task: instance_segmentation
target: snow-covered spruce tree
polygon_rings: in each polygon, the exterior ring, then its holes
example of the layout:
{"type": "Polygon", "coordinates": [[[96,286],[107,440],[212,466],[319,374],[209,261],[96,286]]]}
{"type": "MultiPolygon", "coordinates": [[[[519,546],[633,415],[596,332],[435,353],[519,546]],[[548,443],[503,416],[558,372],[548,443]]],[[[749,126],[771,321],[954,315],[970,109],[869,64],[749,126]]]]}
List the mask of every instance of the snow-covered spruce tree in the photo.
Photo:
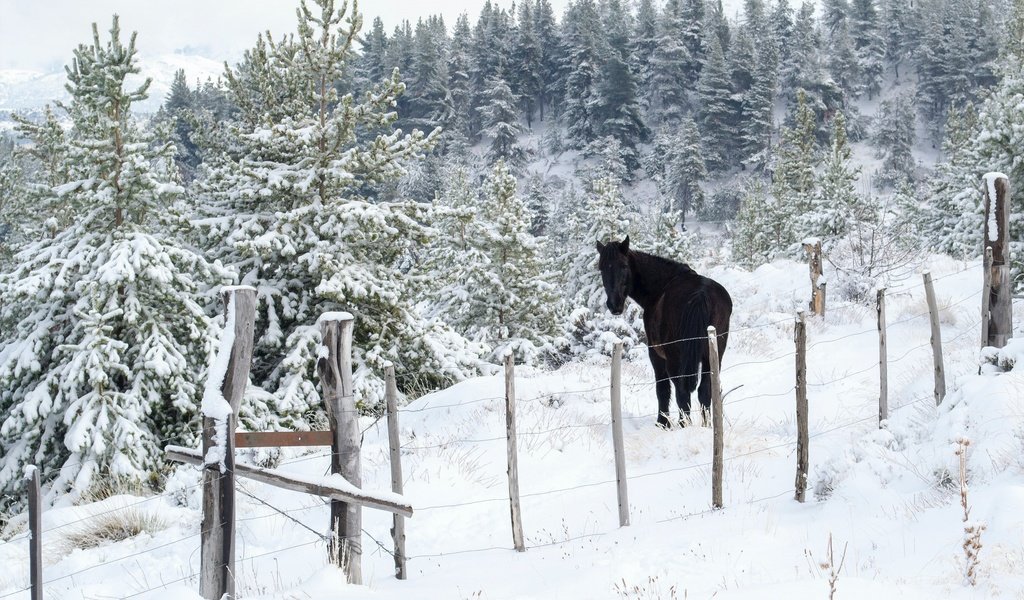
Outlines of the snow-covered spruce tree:
{"type": "Polygon", "coordinates": [[[847,140],[845,119],[842,113],[838,113],[834,119],[832,144],[823,161],[823,169],[819,179],[820,183],[806,212],[799,216],[797,238],[816,237],[821,239],[827,251],[835,241],[845,236],[859,219],[868,217],[861,205],[861,197],[856,191],[855,184],[859,176],[860,169],[851,165],[851,150],[847,140]]]}
{"type": "Polygon", "coordinates": [[[678,126],[674,126],[663,132],[656,138],[648,169],[657,182],[662,195],[670,200],[665,209],[672,212],[680,219],[676,224],[685,229],[686,214],[701,210],[706,202],[702,185],[707,179],[708,175],[703,156],[703,145],[697,124],[688,116],[678,126]]]}
{"type": "Polygon", "coordinates": [[[510,167],[517,170],[524,164],[526,156],[525,152],[518,142],[518,137],[522,130],[518,118],[517,100],[504,77],[500,73],[488,81],[488,95],[486,104],[482,108],[484,129],[482,133],[491,139],[487,155],[488,161],[492,163],[502,160],[510,167]]]}
{"type": "Polygon", "coordinates": [[[616,339],[622,339],[627,350],[644,338],[641,311],[636,303],[627,303],[625,313],[616,317],[607,310],[605,293],[598,268],[598,255],[594,246],[597,241],[621,240],[632,233],[631,222],[625,218],[627,212],[622,195],[621,180],[610,171],[604,176],[591,182],[583,215],[576,216],[575,238],[570,240],[565,249],[565,283],[570,312],[566,325],[566,333],[571,341],[572,354],[610,354],[616,339]]]}
{"type": "Polygon", "coordinates": [[[875,142],[878,148],[879,158],[883,158],[881,169],[874,180],[879,188],[896,187],[899,183],[913,181],[915,164],[912,152],[915,141],[915,126],[916,116],[912,99],[909,95],[901,94],[882,102],[879,109],[879,116],[875,134],[875,142]]]}
{"type": "Polygon", "coordinates": [[[198,199],[205,213],[196,223],[203,232],[201,241],[211,255],[240,269],[240,282],[257,287],[259,305],[252,381],[267,392],[253,409],[268,427],[289,420],[320,403],[314,375],[319,335],[316,320],[324,311],[345,310],[355,315],[354,359],[356,392],[360,406],[373,407],[383,398],[383,364],[390,359],[402,375],[424,374],[415,380],[428,388],[471,374],[476,360],[466,341],[447,325],[420,313],[412,285],[418,276],[409,255],[427,237],[425,205],[383,201],[380,196],[405,172],[404,165],[429,150],[437,136],[392,130],[397,100],[404,89],[397,72],[361,97],[339,96],[334,85],[349,67],[361,18],[336,10],[333,0],[317,0],[311,7],[303,2],[298,12],[298,36],[277,42],[261,38],[240,64],[226,73],[230,97],[241,108],[237,118],[227,124],[228,150],[208,167],[198,199]]]}
{"type": "Polygon", "coordinates": [[[0,136],[0,272],[6,271],[14,248],[18,242],[23,225],[25,204],[24,199],[24,173],[13,153],[13,143],[5,138],[0,136]]]}
{"type": "Polygon", "coordinates": [[[529,233],[532,217],[516,191],[516,179],[500,159],[486,181],[481,198],[475,199],[468,185],[459,185],[452,189],[449,224],[461,227],[461,231],[447,231],[440,241],[450,245],[444,270],[450,275],[447,288],[439,296],[448,298],[446,314],[450,322],[471,339],[487,344],[493,348],[492,360],[499,361],[506,351],[513,351],[520,360],[536,362],[553,351],[560,309],[553,273],[546,268],[540,241],[529,233]]]}
{"type": "Polygon", "coordinates": [[[982,167],[977,164],[973,148],[978,131],[978,116],[973,104],[968,104],[962,109],[951,109],[945,125],[945,136],[942,147],[943,159],[936,167],[934,176],[928,179],[928,192],[920,198],[900,196],[904,200],[902,207],[915,225],[915,230],[926,248],[961,258],[977,256],[982,247],[983,225],[983,210],[978,183],[982,167]]]}
{"type": "Polygon", "coordinates": [[[710,171],[724,170],[729,166],[737,137],[736,120],[738,107],[733,103],[731,82],[726,67],[725,57],[717,36],[709,36],[709,45],[708,54],[697,84],[697,91],[700,102],[700,123],[705,145],[705,163],[710,171]]]}
{"type": "Polygon", "coordinates": [[[132,105],[145,98],[148,80],[135,90],[124,87],[126,78],[138,72],[134,33],[127,45],[122,42],[119,22],[115,15],[108,42],[102,42],[94,24],[92,45],[79,45],[67,70],[71,103],[65,108],[72,124],[65,155],[69,182],[51,190],[69,219],[59,230],[26,246],[17,257],[18,268],[0,277],[0,412],[5,416],[0,431],[0,491],[4,498],[20,498],[22,468],[29,463],[42,467],[44,479],[52,479],[50,494],[86,492],[97,476],[143,481],[155,476],[161,468],[162,446],[168,441],[192,443],[197,430],[192,426],[201,393],[200,382],[209,356],[210,322],[197,299],[202,285],[220,278],[201,256],[175,243],[162,220],[169,215],[173,198],[183,190],[173,181],[173,146],[148,140],[132,118],[132,105]]]}

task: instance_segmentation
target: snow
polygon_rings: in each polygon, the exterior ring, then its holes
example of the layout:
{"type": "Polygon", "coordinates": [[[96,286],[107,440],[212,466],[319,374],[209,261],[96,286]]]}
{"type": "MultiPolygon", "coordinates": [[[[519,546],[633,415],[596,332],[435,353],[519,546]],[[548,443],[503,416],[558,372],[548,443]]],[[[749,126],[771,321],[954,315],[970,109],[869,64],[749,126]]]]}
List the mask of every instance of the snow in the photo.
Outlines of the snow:
{"type": "Polygon", "coordinates": [[[355,319],[351,313],[339,311],[335,311],[333,312],[325,312],[321,314],[317,321],[317,323],[336,321],[347,321],[355,319]]]}
{"type": "Polygon", "coordinates": [[[989,172],[984,175],[989,202],[988,219],[987,225],[989,241],[994,242],[999,242],[999,231],[997,219],[996,203],[997,195],[995,183],[999,178],[1009,179],[1005,174],[998,172],[989,172]]]}
{"type": "MultiPolygon", "coordinates": [[[[890,418],[883,429],[877,427],[877,351],[874,307],[834,299],[826,316],[807,320],[811,442],[808,502],[794,502],[795,442],[792,327],[794,309],[805,306],[809,290],[804,263],[776,262],[751,272],[721,266],[707,272],[731,290],[736,306],[722,373],[726,417],[724,509],[710,510],[711,430],[698,427],[665,431],[654,428],[654,378],[643,347],[628,353],[623,364],[623,411],[631,526],[619,529],[611,445],[608,358],[597,357],[550,372],[518,366],[516,374],[520,488],[527,552],[514,552],[508,518],[503,376],[479,377],[413,401],[399,411],[405,498],[417,511],[407,522],[409,580],[394,580],[389,512],[363,510],[364,586],[346,586],[342,573],[328,565],[321,538],[244,494],[238,494],[238,595],[250,598],[403,598],[562,599],[674,597],[743,599],[784,597],[801,600],[829,597],[828,571],[820,568],[830,534],[838,557],[846,546],[846,561],[837,581],[837,598],[896,597],[911,599],[1016,597],[1024,590],[1022,534],[1024,527],[1024,427],[1024,367],[1012,369],[1024,352],[1024,341],[987,353],[994,360],[978,375],[978,263],[935,257],[927,260],[939,300],[949,394],[941,407],[934,407],[927,307],[919,274],[887,283],[890,418]],[[970,523],[984,523],[977,588],[963,585],[964,524],[957,479],[956,439],[969,436],[970,523]]],[[[129,497],[44,512],[48,580],[90,569],[47,585],[53,597],[121,597],[154,588],[142,598],[195,599],[198,595],[199,470],[186,465],[171,476],[166,497],[129,497]],[[137,502],[167,518],[169,528],[88,550],[60,550],[65,524],[137,502]]],[[[318,532],[326,529],[329,509],[321,499],[240,479],[239,486],[318,532]]],[[[386,424],[363,418],[363,487],[390,489],[386,424]]],[[[17,536],[0,547],[0,596],[22,589],[28,580],[27,539],[17,536]]],[[[321,482],[330,460],[324,450],[285,449],[278,470],[321,482]]]]}
{"type": "Polygon", "coordinates": [[[208,465],[219,464],[222,474],[225,470],[225,450],[227,444],[228,427],[233,410],[229,402],[223,397],[222,388],[227,373],[235,337],[235,322],[236,314],[234,294],[229,294],[226,319],[216,355],[209,369],[209,375],[205,386],[201,408],[204,417],[214,419],[215,423],[214,444],[209,449],[204,461],[208,465]]]}

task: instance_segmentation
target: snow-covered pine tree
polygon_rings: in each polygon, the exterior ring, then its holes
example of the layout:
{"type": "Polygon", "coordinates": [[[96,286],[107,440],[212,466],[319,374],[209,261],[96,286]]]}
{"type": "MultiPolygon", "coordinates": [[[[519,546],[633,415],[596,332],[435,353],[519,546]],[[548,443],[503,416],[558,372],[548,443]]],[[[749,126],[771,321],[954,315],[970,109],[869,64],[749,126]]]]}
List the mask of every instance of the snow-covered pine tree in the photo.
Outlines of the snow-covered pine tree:
{"type": "Polygon", "coordinates": [[[686,214],[702,210],[705,200],[702,184],[707,180],[708,174],[703,156],[704,148],[699,129],[693,119],[685,117],[678,127],[671,127],[669,131],[661,134],[655,142],[653,168],[662,194],[670,200],[666,209],[680,218],[675,224],[685,231],[686,214]]]}
{"type": "Polygon", "coordinates": [[[462,13],[457,20],[450,44],[448,60],[448,86],[452,111],[452,120],[447,124],[441,142],[446,153],[454,154],[460,157],[468,153],[468,148],[471,137],[471,109],[473,102],[471,95],[471,82],[469,62],[471,31],[467,15],[462,13]]]}
{"type": "Polygon", "coordinates": [[[689,110],[690,101],[687,97],[686,91],[699,72],[699,67],[686,43],[687,23],[678,0],[667,0],[658,25],[656,44],[650,60],[649,84],[646,93],[646,102],[654,121],[665,123],[678,122],[689,110]]]}
{"type": "Polygon", "coordinates": [[[768,42],[760,46],[756,57],[751,86],[742,96],[741,104],[738,152],[743,165],[752,167],[756,170],[761,170],[769,163],[774,127],[773,111],[776,93],[778,74],[778,58],[775,44],[768,42]]]}
{"type": "Polygon", "coordinates": [[[881,91],[884,71],[885,43],[876,0],[852,0],[850,8],[850,31],[857,60],[857,71],[860,77],[858,86],[862,93],[866,93],[870,99],[881,91]]]}
{"type": "Polygon", "coordinates": [[[68,182],[52,189],[54,201],[60,203],[67,218],[51,237],[47,235],[26,246],[17,257],[18,268],[0,277],[0,413],[5,417],[0,429],[0,505],[22,496],[22,467],[35,463],[51,481],[50,494],[83,493],[93,484],[96,475],[144,482],[157,475],[162,465],[162,448],[166,442],[192,443],[198,431],[192,426],[201,394],[201,382],[210,352],[211,323],[198,300],[201,287],[216,283],[224,274],[171,237],[165,219],[172,214],[172,200],[183,190],[174,180],[173,145],[149,140],[132,117],[132,105],[146,98],[148,80],[136,89],[126,88],[126,78],[138,73],[134,33],[124,45],[117,16],[113,18],[109,41],[103,42],[94,24],[92,45],[79,45],[67,70],[71,100],[65,111],[73,124],[65,151],[68,182]]]}
{"type": "Polygon", "coordinates": [[[25,187],[23,170],[14,156],[12,141],[5,137],[0,137],[0,272],[5,272],[9,265],[9,260],[18,241],[20,231],[23,226],[22,221],[25,217],[24,191],[25,187]]]}
{"type": "Polygon", "coordinates": [[[439,23],[439,17],[431,17],[426,21],[418,20],[415,29],[412,61],[409,71],[412,77],[408,84],[409,105],[407,114],[402,115],[403,121],[411,127],[429,131],[437,127],[447,128],[455,119],[455,111],[448,88],[449,76],[447,70],[447,65],[441,52],[447,37],[443,23],[439,23]]]}
{"type": "Polygon", "coordinates": [[[915,141],[915,128],[916,115],[913,104],[913,100],[908,94],[900,94],[882,102],[879,109],[879,115],[874,138],[880,158],[883,158],[883,164],[875,179],[876,184],[880,187],[894,187],[905,181],[910,181],[914,178],[915,163],[912,153],[915,141]]]}
{"type": "Polygon", "coordinates": [[[541,97],[541,91],[544,85],[541,63],[542,49],[535,30],[536,24],[533,14],[533,5],[527,0],[520,4],[511,53],[512,80],[516,83],[514,92],[519,99],[521,111],[527,122],[527,127],[532,128],[534,114],[541,97]]]}
{"type": "Polygon", "coordinates": [[[565,283],[570,313],[566,322],[566,334],[572,341],[572,354],[611,354],[615,339],[622,339],[627,350],[644,338],[641,311],[636,303],[627,303],[625,313],[616,317],[607,311],[605,293],[598,268],[598,255],[594,247],[597,241],[621,240],[632,233],[631,222],[625,218],[627,211],[622,195],[621,182],[612,169],[606,169],[605,175],[591,181],[583,215],[576,216],[575,236],[565,248],[565,283]]]}
{"type": "MultiPolygon", "coordinates": [[[[455,289],[451,295],[462,300],[449,306],[452,322],[469,337],[493,347],[492,360],[499,361],[506,351],[513,351],[520,360],[535,362],[554,351],[560,307],[553,273],[545,267],[541,242],[528,232],[533,218],[516,192],[516,179],[500,158],[484,185],[483,192],[468,223],[463,219],[466,229],[465,248],[453,257],[448,267],[456,275],[451,284],[455,289]]],[[[466,198],[468,189],[458,192],[460,202],[466,198]]]]}
{"type": "Polygon", "coordinates": [[[705,163],[711,172],[725,169],[729,166],[737,137],[736,124],[738,107],[733,103],[732,88],[723,50],[716,35],[708,38],[708,54],[697,84],[697,91],[700,102],[699,118],[705,146],[705,163]]]}
{"type": "Polygon", "coordinates": [[[593,112],[595,101],[596,86],[600,76],[599,69],[602,62],[598,47],[597,37],[600,25],[596,8],[592,0],[582,0],[569,6],[563,26],[563,34],[569,57],[569,70],[566,76],[564,93],[565,105],[563,119],[567,126],[567,133],[571,147],[582,149],[597,138],[597,124],[593,112]]]}
{"type": "Polygon", "coordinates": [[[488,84],[487,103],[481,108],[484,128],[482,133],[491,139],[486,159],[492,164],[502,160],[511,168],[517,170],[523,166],[526,158],[525,152],[518,142],[518,137],[522,130],[519,120],[518,100],[500,71],[488,84]]]}
{"type": "Polygon", "coordinates": [[[807,211],[799,217],[797,238],[814,237],[821,239],[827,251],[835,241],[845,236],[856,222],[871,216],[864,208],[862,198],[856,191],[855,185],[861,169],[851,166],[851,151],[847,138],[845,119],[842,113],[837,113],[833,122],[833,133],[831,147],[825,155],[819,180],[820,184],[807,211]]]}
{"type": "Polygon", "coordinates": [[[345,310],[356,316],[354,344],[355,390],[361,405],[371,407],[383,399],[383,364],[391,360],[400,374],[424,374],[415,380],[429,388],[472,373],[476,359],[468,343],[445,324],[422,314],[410,290],[417,273],[409,255],[427,237],[425,205],[385,201],[384,192],[405,172],[404,165],[428,151],[437,135],[393,130],[396,101],[405,88],[396,72],[360,98],[339,95],[334,85],[353,61],[352,45],[362,19],[335,9],[333,0],[317,0],[311,6],[303,1],[298,12],[297,37],[274,44],[261,43],[227,76],[230,95],[241,108],[239,117],[226,125],[231,147],[209,167],[198,198],[205,213],[197,222],[204,232],[201,242],[213,256],[240,269],[240,281],[257,287],[259,304],[253,382],[267,391],[266,405],[257,411],[269,427],[319,405],[314,366],[320,337],[315,322],[324,311],[345,310]]]}
{"type": "Polygon", "coordinates": [[[564,63],[563,56],[563,50],[553,9],[549,0],[536,0],[533,12],[535,20],[535,31],[541,51],[540,62],[541,81],[544,82],[538,99],[539,119],[543,121],[546,108],[560,105],[565,89],[565,82],[560,78],[561,67],[564,63]]]}

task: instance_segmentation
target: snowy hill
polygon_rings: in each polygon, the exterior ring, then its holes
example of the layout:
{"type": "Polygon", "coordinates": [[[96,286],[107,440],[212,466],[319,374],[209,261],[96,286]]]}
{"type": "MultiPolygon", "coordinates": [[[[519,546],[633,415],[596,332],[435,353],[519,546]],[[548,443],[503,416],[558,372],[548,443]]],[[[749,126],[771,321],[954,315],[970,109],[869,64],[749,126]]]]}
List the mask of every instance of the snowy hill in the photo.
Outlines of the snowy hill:
{"type": "MultiPolygon", "coordinates": [[[[141,113],[155,113],[163,103],[172,83],[175,72],[180,69],[184,70],[191,86],[197,81],[205,82],[209,78],[218,79],[224,72],[224,62],[196,55],[172,54],[148,57],[143,54],[140,58],[141,73],[129,82],[135,86],[146,77],[152,77],[148,100],[133,106],[141,113]]],[[[0,112],[34,109],[57,100],[67,101],[69,97],[64,87],[68,78],[64,71],[46,73],[27,70],[0,70],[0,112]]]]}
{"type": "MultiPolygon", "coordinates": [[[[877,429],[878,353],[874,307],[834,301],[825,319],[809,318],[810,486],[805,505],[793,501],[795,451],[793,313],[807,301],[807,265],[779,261],[752,272],[717,267],[708,272],[731,291],[736,304],[722,378],[725,398],[725,509],[710,511],[711,430],[697,427],[667,432],[655,429],[653,377],[643,349],[626,358],[623,395],[631,526],[618,528],[609,414],[607,362],[571,363],[554,372],[521,369],[517,374],[520,485],[527,552],[512,551],[505,467],[503,378],[482,376],[412,402],[400,413],[405,490],[417,513],[407,522],[409,580],[394,580],[388,514],[365,510],[364,588],[346,587],[340,572],[328,566],[319,532],[326,530],[328,510],[318,499],[243,481],[238,496],[239,593],[248,598],[505,599],[829,598],[829,568],[821,568],[831,534],[836,569],[845,548],[845,561],[837,579],[837,598],[896,597],[909,599],[1017,597],[1024,586],[1021,532],[1024,527],[1024,464],[1021,460],[1024,370],[977,373],[981,265],[934,257],[929,261],[939,298],[949,395],[940,408],[934,408],[927,310],[919,275],[910,272],[888,289],[890,419],[885,429],[877,429]],[[963,533],[955,439],[969,437],[968,471],[971,518],[984,523],[978,588],[964,586],[963,533]]],[[[47,597],[198,598],[200,495],[197,470],[183,466],[163,497],[116,496],[95,504],[51,509],[44,515],[47,597]],[[163,526],[126,541],[84,550],[70,549],[65,538],[95,515],[128,507],[162,517],[163,526]]],[[[386,426],[364,418],[363,487],[386,490],[390,484],[386,426]]],[[[27,598],[27,541],[23,533],[0,545],[0,597],[27,598]]],[[[329,466],[323,451],[286,455],[279,468],[318,478],[329,466]]],[[[1024,354],[1019,343],[1003,353],[1006,360],[1024,354]]]]}

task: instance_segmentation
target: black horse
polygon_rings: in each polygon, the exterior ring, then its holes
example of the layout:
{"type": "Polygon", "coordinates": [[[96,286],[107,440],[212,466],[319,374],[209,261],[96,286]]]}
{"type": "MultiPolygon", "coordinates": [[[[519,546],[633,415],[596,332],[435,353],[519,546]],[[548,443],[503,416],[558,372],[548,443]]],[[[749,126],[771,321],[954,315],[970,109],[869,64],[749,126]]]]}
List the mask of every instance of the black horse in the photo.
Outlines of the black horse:
{"type": "MultiPolygon", "coordinates": [[[[698,274],[685,264],[639,251],[631,251],[627,237],[621,242],[597,243],[599,266],[607,296],[607,306],[614,315],[622,314],[627,296],[635,300],[642,308],[650,359],[654,369],[659,407],[658,425],[668,428],[669,401],[671,393],[670,382],[675,386],[680,425],[684,427],[689,420],[691,394],[698,385],[698,373],[708,368],[707,326],[713,325],[719,334],[718,349],[720,362],[726,348],[733,301],[725,288],[713,280],[698,274]]],[[[706,427],[710,406],[710,377],[700,377],[698,396],[702,409],[703,422],[706,427]]]]}

